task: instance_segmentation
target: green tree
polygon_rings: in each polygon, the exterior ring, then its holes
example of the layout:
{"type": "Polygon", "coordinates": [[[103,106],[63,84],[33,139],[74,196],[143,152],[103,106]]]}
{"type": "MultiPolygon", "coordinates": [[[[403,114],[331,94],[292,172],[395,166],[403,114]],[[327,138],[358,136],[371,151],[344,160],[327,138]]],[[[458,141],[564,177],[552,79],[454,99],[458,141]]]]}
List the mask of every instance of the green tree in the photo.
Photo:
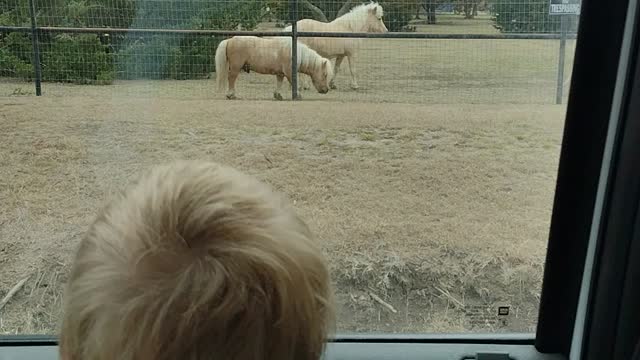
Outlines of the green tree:
{"type": "MultiPolygon", "coordinates": [[[[560,31],[561,17],[549,14],[549,0],[493,0],[489,6],[493,15],[497,28],[506,33],[555,33],[560,31]]],[[[569,16],[567,31],[571,32],[575,32],[577,28],[577,17],[569,16]]]]}
{"type": "MultiPolygon", "coordinates": [[[[112,40],[116,55],[118,77],[130,79],[135,78],[183,79],[204,77],[214,70],[214,55],[216,47],[222,39],[218,37],[198,37],[187,35],[156,35],[152,36],[128,36],[112,40]]],[[[240,29],[253,30],[265,14],[266,2],[262,0],[249,0],[224,2],[220,1],[204,2],[200,0],[167,0],[159,2],[155,0],[137,0],[135,10],[135,18],[131,19],[130,28],[190,29],[194,30],[207,29],[216,29],[231,30],[240,29]]]]}
{"type": "MultiPolygon", "coordinates": [[[[302,19],[309,18],[324,22],[330,22],[350,11],[353,7],[363,3],[362,1],[348,0],[339,1],[331,0],[299,0],[298,9],[298,19],[302,19]]],[[[390,31],[401,31],[409,22],[415,12],[416,0],[379,0],[378,2],[383,8],[385,13],[384,18],[385,23],[390,31]]],[[[292,17],[289,11],[289,0],[273,0],[269,2],[270,9],[275,9],[276,15],[281,19],[290,22],[292,17]]]]}
{"type": "Polygon", "coordinates": [[[42,71],[43,80],[48,81],[54,81],[78,83],[83,84],[108,84],[112,82],[114,77],[112,55],[100,40],[97,35],[91,34],[84,34],[72,35],[63,34],[55,36],[52,44],[48,50],[43,53],[42,62],[42,71]]]}
{"type": "Polygon", "coordinates": [[[27,26],[30,24],[29,19],[29,15],[28,4],[27,0],[0,0],[0,25],[5,26],[27,26]]]}
{"type": "Polygon", "coordinates": [[[33,67],[31,61],[32,46],[30,38],[26,35],[22,33],[11,33],[7,35],[0,35],[0,76],[14,77],[28,80],[32,78],[33,67]]]}
{"type": "MultiPolygon", "coordinates": [[[[115,34],[111,36],[74,34],[62,35],[42,33],[40,37],[41,59],[44,80],[84,83],[107,83],[116,78],[163,78],[183,79],[207,76],[214,68],[214,54],[220,37],[173,35],[142,36],[127,34],[115,34]]],[[[44,2],[38,2],[37,21],[40,26],[101,27],[110,28],[213,29],[254,29],[265,13],[266,0],[216,1],[182,0],[48,0],[44,2]]],[[[22,33],[0,34],[0,75],[28,78],[32,75],[32,50],[30,36],[22,33]]],[[[26,26],[30,24],[28,0],[0,0],[0,25],[26,26]]]]}

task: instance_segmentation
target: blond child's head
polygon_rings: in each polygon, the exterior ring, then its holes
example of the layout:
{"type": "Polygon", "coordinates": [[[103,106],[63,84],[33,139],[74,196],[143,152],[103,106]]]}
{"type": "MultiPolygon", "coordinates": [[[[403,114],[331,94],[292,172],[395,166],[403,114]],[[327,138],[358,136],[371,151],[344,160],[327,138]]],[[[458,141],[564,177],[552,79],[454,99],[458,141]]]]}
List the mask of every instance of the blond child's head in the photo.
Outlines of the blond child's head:
{"type": "Polygon", "coordinates": [[[101,211],[80,244],[67,285],[60,343],[63,360],[134,359],[319,359],[332,321],[332,297],[327,266],[305,223],[299,219],[287,202],[263,183],[231,168],[208,162],[183,161],[157,167],[143,176],[101,211]]]}

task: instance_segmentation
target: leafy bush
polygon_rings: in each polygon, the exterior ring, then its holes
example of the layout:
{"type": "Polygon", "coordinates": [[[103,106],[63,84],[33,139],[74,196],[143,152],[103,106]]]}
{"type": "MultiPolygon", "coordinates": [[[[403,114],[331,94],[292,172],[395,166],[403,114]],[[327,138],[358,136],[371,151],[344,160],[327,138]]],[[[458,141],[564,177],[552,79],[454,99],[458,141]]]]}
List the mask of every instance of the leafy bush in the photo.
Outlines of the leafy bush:
{"type": "Polygon", "coordinates": [[[178,64],[176,77],[177,79],[200,78],[208,75],[215,70],[215,51],[222,38],[218,37],[192,37],[183,40],[180,47],[180,60],[178,64]]]}
{"type": "Polygon", "coordinates": [[[43,80],[48,81],[55,81],[79,83],[85,84],[92,83],[110,83],[113,78],[113,62],[107,46],[102,44],[97,36],[92,34],[80,34],[78,35],[59,35],[54,37],[51,45],[42,55],[42,72],[43,80]]]}
{"type": "MultiPolygon", "coordinates": [[[[53,35],[42,34],[40,45],[43,80],[82,83],[110,83],[116,78],[184,79],[204,77],[214,70],[214,53],[220,38],[184,36],[156,36],[133,38],[129,35],[121,34],[101,39],[96,35],[53,35]]],[[[234,30],[239,28],[249,30],[255,28],[265,13],[266,0],[217,1],[181,0],[48,0],[47,7],[38,10],[38,24],[45,26],[187,29],[221,29],[234,30]]],[[[0,35],[0,76],[7,76],[28,78],[32,76],[31,56],[32,52],[30,37],[18,33],[5,36],[0,35]]],[[[0,0],[0,25],[29,25],[27,0],[0,0]]]]}
{"type": "Polygon", "coordinates": [[[167,78],[172,73],[171,68],[177,61],[178,50],[177,46],[172,46],[166,41],[160,37],[154,37],[150,39],[139,39],[132,42],[117,53],[116,58],[117,77],[124,79],[158,79],[167,78]]]}
{"type": "Polygon", "coordinates": [[[33,69],[32,64],[24,61],[20,59],[16,56],[4,48],[0,48],[0,76],[14,77],[26,80],[32,79],[33,69]]]}
{"type": "MultiPolygon", "coordinates": [[[[83,83],[109,83],[113,81],[113,66],[110,55],[106,46],[102,44],[96,35],[83,35],[60,35],[52,37],[41,43],[41,55],[42,79],[46,81],[53,81],[83,83]]],[[[20,33],[11,33],[4,37],[0,38],[0,76],[7,76],[25,79],[32,79],[34,75],[32,61],[33,52],[31,40],[27,35],[20,33]]]]}
{"type": "Polygon", "coordinates": [[[239,28],[246,30],[251,30],[256,27],[266,13],[266,4],[264,0],[243,0],[239,1],[213,1],[207,8],[200,10],[194,20],[194,28],[205,29],[224,29],[231,30],[239,28]]]}
{"type": "Polygon", "coordinates": [[[29,17],[29,13],[28,0],[0,0],[0,25],[5,26],[26,26],[30,25],[29,17]]]}
{"type": "Polygon", "coordinates": [[[406,31],[406,27],[416,12],[416,8],[415,1],[403,0],[392,1],[379,1],[384,10],[384,22],[390,32],[406,31]]]}
{"type": "MultiPolygon", "coordinates": [[[[416,4],[415,0],[377,0],[384,10],[384,20],[387,27],[390,31],[403,31],[416,12],[416,4]]],[[[318,9],[325,16],[328,21],[334,20],[347,0],[336,1],[334,0],[311,0],[310,3],[318,9]]],[[[270,0],[266,3],[269,6],[270,12],[280,19],[286,22],[290,22],[291,15],[289,13],[290,8],[288,0],[270,0]]],[[[300,0],[299,0],[298,9],[298,18],[303,19],[308,18],[321,20],[317,11],[313,11],[300,0]]],[[[354,1],[349,3],[348,9],[369,1],[354,1]]]]}
{"type": "Polygon", "coordinates": [[[168,38],[164,36],[155,36],[150,38],[140,38],[127,45],[116,54],[117,68],[117,77],[124,79],[181,79],[202,78],[214,70],[214,55],[218,39],[208,38],[187,37],[182,39],[174,38],[168,38]]]}
{"type": "MultiPolygon", "coordinates": [[[[116,44],[117,77],[125,79],[181,79],[202,78],[215,70],[214,57],[216,48],[221,39],[217,37],[169,36],[157,36],[123,39],[116,44]]],[[[250,0],[223,2],[219,1],[205,3],[200,0],[187,0],[163,1],[160,7],[158,1],[141,0],[137,4],[138,13],[133,21],[134,27],[151,28],[155,27],[166,28],[195,29],[235,29],[240,28],[248,30],[254,29],[264,14],[266,6],[264,0],[250,0]],[[181,18],[174,14],[189,14],[181,18]],[[159,19],[165,23],[158,24],[159,19]]]]}
{"type": "Polygon", "coordinates": [[[32,79],[33,68],[31,59],[32,53],[32,46],[30,38],[26,34],[18,33],[11,33],[6,36],[0,38],[0,76],[4,76],[15,77],[27,80],[32,79]]]}

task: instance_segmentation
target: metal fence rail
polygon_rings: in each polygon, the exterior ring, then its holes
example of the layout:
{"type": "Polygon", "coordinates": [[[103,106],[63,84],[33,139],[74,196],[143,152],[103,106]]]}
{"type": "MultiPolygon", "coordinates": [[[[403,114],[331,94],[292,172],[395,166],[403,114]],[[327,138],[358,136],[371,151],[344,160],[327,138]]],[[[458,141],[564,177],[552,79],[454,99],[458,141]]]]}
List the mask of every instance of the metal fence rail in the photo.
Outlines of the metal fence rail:
{"type": "MultiPolygon", "coordinates": [[[[295,35],[290,31],[243,31],[221,30],[193,30],[173,29],[99,28],[50,27],[38,27],[37,31],[43,33],[80,33],[103,34],[147,34],[188,35],[246,36],[293,37],[297,38],[308,37],[349,38],[390,39],[418,39],[471,40],[559,40],[563,38],[562,34],[525,34],[521,33],[511,34],[441,34],[406,32],[372,33],[326,32],[310,32],[296,31],[295,35]]],[[[31,33],[31,27],[7,26],[0,26],[0,33],[16,32],[31,33]]],[[[565,34],[564,39],[576,39],[576,34],[565,34]]]]}
{"type": "Polygon", "coordinates": [[[44,34],[85,34],[108,35],[122,34],[151,35],[226,36],[290,37],[292,41],[292,73],[291,86],[293,99],[298,98],[298,77],[296,55],[297,39],[308,37],[339,38],[385,39],[459,40],[559,40],[559,46],[557,70],[556,104],[560,104],[562,100],[564,76],[565,50],[565,43],[567,39],[576,39],[576,34],[567,32],[565,18],[562,19],[562,27],[560,33],[523,33],[489,34],[440,34],[409,32],[368,33],[364,32],[319,32],[297,31],[296,22],[298,18],[298,0],[289,0],[290,11],[292,15],[292,31],[250,31],[228,30],[210,30],[142,28],[85,27],[38,26],[36,20],[37,10],[33,0],[29,0],[29,10],[31,21],[31,26],[0,26],[0,34],[15,33],[26,33],[31,35],[33,50],[33,66],[34,80],[37,96],[41,96],[41,85],[42,77],[40,65],[40,50],[39,37],[44,34]]]}

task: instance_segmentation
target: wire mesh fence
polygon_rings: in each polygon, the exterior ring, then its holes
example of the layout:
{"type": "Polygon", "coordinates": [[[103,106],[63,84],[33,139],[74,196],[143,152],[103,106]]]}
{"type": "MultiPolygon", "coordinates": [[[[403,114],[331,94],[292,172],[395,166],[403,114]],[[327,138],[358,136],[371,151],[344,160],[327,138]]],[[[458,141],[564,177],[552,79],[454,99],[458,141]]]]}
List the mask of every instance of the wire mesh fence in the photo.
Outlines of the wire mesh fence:
{"type": "MultiPolygon", "coordinates": [[[[40,65],[43,100],[8,99],[2,111],[8,140],[3,160],[12,206],[8,206],[8,239],[53,239],[57,248],[52,257],[66,263],[68,246],[82,233],[81,224],[105,194],[115,191],[131,174],[152,163],[173,158],[210,158],[249,169],[284,191],[292,194],[300,209],[320,221],[314,224],[326,246],[340,295],[352,317],[340,321],[339,328],[351,331],[460,331],[462,324],[475,331],[530,331],[535,328],[545,240],[562,129],[562,107],[519,104],[553,104],[558,86],[570,78],[576,19],[548,16],[547,0],[525,0],[461,2],[429,1],[380,1],[382,20],[389,32],[368,32],[365,20],[332,29],[295,27],[301,49],[305,43],[322,57],[331,57],[335,70],[334,89],[320,95],[307,73],[299,76],[304,103],[291,107],[260,101],[224,102],[229,88],[217,89],[216,55],[222,41],[238,34],[293,39],[292,18],[311,19],[327,24],[347,15],[360,1],[139,0],[33,0],[36,31],[32,31],[30,0],[0,0],[0,96],[34,95],[35,64],[40,65]],[[460,289],[460,299],[470,305],[508,301],[518,318],[511,325],[468,325],[466,309],[453,310],[440,292],[424,289],[435,277],[446,291],[460,289]],[[353,283],[402,300],[405,313],[388,321],[375,306],[353,302],[353,283]],[[566,71],[558,77],[562,43],[566,44],[566,71]],[[322,32],[335,52],[313,44],[322,32]],[[526,289],[513,294],[500,289],[526,289]],[[470,103],[498,106],[464,106],[470,103]],[[368,268],[382,269],[369,275],[368,268]]],[[[275,44],[247,47],[255,57],[236,65],[235,96],[247,100],[272,100],[279,88],[274,74],[261,75],[260,62],[279,49],[275,44]]],[[[58,309],[55,301],[49,301],[46,331],[52,331],[58,309]]],[[[40,307],[37,314],[20,310],[20,319],[32,319],[39,330],[40,307]]],[[[283,99],[292,97],[286,79],[280,89],[283,99]]],[[[295,53],[302,65],[312,63],[285,46],[285,53],[295,53]]],[[[34,257],[18,247],[18,260],[34,257]]],[[[58,287],[49,286],[53,298],[60,299],[58,287]]],[[[290,66],[286,58],[279,63],[281,73],[290,66]]],[[[380,13],[372,11],[374,25],[380,13]]]]}
{"type": "MultiPolygon", "coordinates": [[[[49,95],[64,95],[74,92],[152,94],[165,93],[170,96],[201,97],[225,96],[215,89],[215,53],[220,42],[236,32],[260,35],[291,37],[292,19],[312,19],[325,25],[318,25],[309,20],[301,20],[296,28],[298,43],[306,44],[322,56],[331,58],[338,69],[335,80],[336,92],[330,92],[326,97],[360,101],[459,102],[552,102],[557,89],[570,75],[568,70],[558,79],[558,66],[564,53],[559,51],[560,38],[567,34],[569,39],[575,37],[578,16],[550,16],[548,0],[440,1],[393,0],[379,2],[380,11],[364,17],[351,16],[359,2],[347,0],[252,0],[230,1],[192,0],[33,0],[36,33],[31,31],[30,0],[0,0],[0,90],[4,95],[13,93],[35,79],[34,48],[38,47],[44,92],[49,95]],[[368,32],[376,39],[344,39],[337,36],[363,36],[368,32]],[[381,33],[375,22],[380,16],[388,32],[381,33]],[[332,38],[318,38],[317,32],[332,32],[332,38]],[[90,88],[85,85],[111,85],[90,88]],[[126,84],[131,91],[122,92],[126,84]]],[[[238,78],[238,92],[248,99],[268,99],[277,83],[272,76],[258,75],[248,62],[238,78]]],[[[300,75],[301,86],[313,88],[305,75],[300,75]]],[[[319,96],[309,89],[300,91],[305,98],[319,96]]],[[[566,53],[572,57],[573,41],[569,40],[566,53]]]]}

